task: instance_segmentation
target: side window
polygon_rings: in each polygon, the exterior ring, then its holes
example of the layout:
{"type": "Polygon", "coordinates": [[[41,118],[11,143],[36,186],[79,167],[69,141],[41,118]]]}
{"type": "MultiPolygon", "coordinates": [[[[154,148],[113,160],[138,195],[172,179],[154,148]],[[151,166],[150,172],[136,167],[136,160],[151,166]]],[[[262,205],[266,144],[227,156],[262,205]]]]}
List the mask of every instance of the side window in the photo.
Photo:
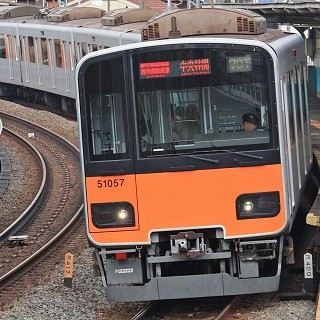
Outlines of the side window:
{"type": "Polygon", "coordinates": [[[66,45],[66,49],[65,47],[66,55],[69,63],[69,67],[72,71],[74,68],[74,58],[72,54],[72,47],[70,42],[67,42],[66,45]]]}
{"type": "Polygon", "coordinates": [[[41,38],[41,46],[42,58],[42,62],[44,65],[48,65],[49,63],[48,52],[48,48],[47,39],[45,38],[41,38]]]}
{"type": "Polygon", "coordinates": [[[25,59],[25,44],[24,37],[20,36],[19,40],[20,44],[20,51],[21,61],[24,61],[25,59]]]}
{"type": "Polygon", "coordinates": [[[75,55],[76,63],[82,58],[81,53],[81,44],[78,42],[76,42],[74,43],[75,47],[75,55]]]}
{"type": "Polygon", "coordinates": [[[88,52],[88,47],[86,43],[85,42],[81,42],[81,57],[85,56],[88,52]]]}
{"type": "Polygon", "coordinates": [[[290,140],[291,144],[295,143],[294,124],[294,118],[293,107],[292,94],[291,81],[291,77],[289,74],[289,80],[287,84],[287,92],[288,106],[289,118],[289,122],[290,140]]]}
{"type": "Polygon", "coordinates": [[[61,44],[59,39],[54,39],[54,45],[55,61],[56,67],[58,67],[62,68],[62,51],[61,44]]]}
{"type": "Polygon", "coordinates": [[[31,63],[35,63],[35,51],[34,38],[29,36],[28,39],[29,56],[29,60],[31,63]]]}
{"type": "Polygon", "coordinates": [[[5,43],[5,39],[3,34],[0,34],[0,58],[5,59],[6,57],[5,43]]]}
{"type": "Polygon", "coordinates": [[[300,133],[302,129],[301,124],[301,116],[300,109],[299,94],[298,79],[297,72],[297,68],[296,66],[292,73],[292,78],[294,90],[294,95],[293,100],[294,98],[296,109],[295,107],[296,113],[298,134],[300,133]]]}
{"type": "Polygon", "coordinates": [[[5,45],[5,58],[8,59],[9,59],[9,57],[11,49],[11,42],[9,45],[10,37],[6,35],[4,35],[5,45]]]}
{"type": "Polygon", "coordinates": [[[12,55],[15,61],[16,59],[17,61],[17,47],[16,40],[16,36],[12,36],[11,39],[12,47],[12,51],[13,51],[12,55]]]}

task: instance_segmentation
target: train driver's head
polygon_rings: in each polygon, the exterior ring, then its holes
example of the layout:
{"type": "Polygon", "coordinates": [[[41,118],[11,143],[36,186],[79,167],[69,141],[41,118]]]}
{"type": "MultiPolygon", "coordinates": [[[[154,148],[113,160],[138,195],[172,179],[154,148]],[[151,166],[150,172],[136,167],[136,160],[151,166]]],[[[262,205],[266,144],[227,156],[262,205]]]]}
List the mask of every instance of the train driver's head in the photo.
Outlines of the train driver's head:
{"type": "Polygon", "coordinates": [[[257,129],[258,128],[259,120],[257,116],[255,114],[251,113],[247,113],[242,116],[243,122],[243,126],[245,131],[253,131],[257,129]]]}

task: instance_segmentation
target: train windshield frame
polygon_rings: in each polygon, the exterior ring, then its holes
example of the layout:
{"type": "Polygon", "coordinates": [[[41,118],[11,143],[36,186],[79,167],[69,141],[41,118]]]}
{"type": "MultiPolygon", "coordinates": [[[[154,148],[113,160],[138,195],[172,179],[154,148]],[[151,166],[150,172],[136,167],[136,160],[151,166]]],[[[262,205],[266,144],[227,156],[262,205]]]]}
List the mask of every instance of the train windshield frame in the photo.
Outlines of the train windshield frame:
{"type": "Polygon", "coordinates": [[[87,65],[83,75],[83,83],[78,84],[83,87],[82,96],[85,116],[82,120],[82,125],[87,133],[86,139],[89,145],[85,149],[85,159],[90,162],[109,160],[130,160],[132,157],[131,145],[129,137],[131,132],[128,110],[128,104],[126,83],[125,78],[126,68],[125,64],[124,53],[117,53],[105,57],[105,59],[98,59],[87,65]]]}
{"type": "Polygon", "coordinates": [[[269,54],[264,49],[246,45],[235,46],[224,44],[190,45],[186,47],[174,46],[138,49],[131,52],[131,60],[134,86],[133,91],[136,110],[136,120],[138,140],[138,151],[140,159],[162,155],[185,154],[223,150],[245,151],[275,149],[275,141],[272,132],[276,115],[272,115],[272,91],[270,87],[274,85],[270,79],[274,79],[273,62],[269,54]],[[243,119],[252,115],[257,122],[252,131],[246,131],[243,125],[243,119]]]}

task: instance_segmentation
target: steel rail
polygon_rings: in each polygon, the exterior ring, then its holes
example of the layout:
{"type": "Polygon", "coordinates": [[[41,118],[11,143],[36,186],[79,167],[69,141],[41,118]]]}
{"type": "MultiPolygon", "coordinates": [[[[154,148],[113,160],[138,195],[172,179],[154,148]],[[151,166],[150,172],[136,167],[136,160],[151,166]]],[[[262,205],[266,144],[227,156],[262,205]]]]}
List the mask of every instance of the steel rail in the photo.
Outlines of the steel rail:
{"type": "Polygon", "coordinates": [[[0,287],[16,276],[21,274],[21,271],[25,268],[32,265],[44,252],[49,250],[52,247],[70,230],[81,215],[82,215],[83,211],[83,203],[77,212],[73,217],[60,232],[57,233],[53,238],[37,251],[30,256],[25,260],[7,273],[0,277],[0,287]]]}
{"type": "Polygon", "coordinates": [[[23,225],[23,222],[27,220],[30,213],[38,204],[41,196],[44,192],[47,178],[47,170],[45,162],[42,156],[35,147],[31,144],[25,139],[19,135],[8,129],[4,127],[3,131],[10,135],[11,135],[21,143],[26,145],[28,149],[32,151],[40,165],[41,169],[42,176],[41,183],[36,195],[32,201],[22,214],[9,226],[5,230],[0,233],[0,243],[5,241],[14,232],[23,225]]]}
{"type": "MultiPolygon", "coordinates": [[[[36,263],[37,260],[48,251],[57,244],[58,241],[62,239],[75,224],[82,215],[84,206],[83,202],[75,214],[60,231],[43,246],[18,265],[5,274],[0,277],[0,287],[4,286],[9,282],[20,275],[24,270],[36,263]]],[[[0,112],[0,116],[5,117],[28,126],[36,127],[40,131],[44,132],[50,137],[56,140],[60,140],[61,144],[73,150],[73,152],[79,157],[79,149],[65,138],[39,125],[23,119],[21,119],[6,113],[0,112]]],[[[7,229],[5,234],[8,234],[7,229]]],[[[20,218],[17,219],[21,222],[20,218]]],[[[19,225],[18,221],[16,224],[19,225]]]]}

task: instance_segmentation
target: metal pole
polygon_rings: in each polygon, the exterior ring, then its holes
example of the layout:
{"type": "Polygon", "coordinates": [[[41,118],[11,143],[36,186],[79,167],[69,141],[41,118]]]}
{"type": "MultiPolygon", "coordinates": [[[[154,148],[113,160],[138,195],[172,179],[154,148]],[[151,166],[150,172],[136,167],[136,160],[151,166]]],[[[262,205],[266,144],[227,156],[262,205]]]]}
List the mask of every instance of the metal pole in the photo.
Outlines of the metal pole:
{"type": "Polygon", "coordinates": [[[167,11],[171,11],[171,0],[167,0],[167,10],[166,8],[167,11]]]}

